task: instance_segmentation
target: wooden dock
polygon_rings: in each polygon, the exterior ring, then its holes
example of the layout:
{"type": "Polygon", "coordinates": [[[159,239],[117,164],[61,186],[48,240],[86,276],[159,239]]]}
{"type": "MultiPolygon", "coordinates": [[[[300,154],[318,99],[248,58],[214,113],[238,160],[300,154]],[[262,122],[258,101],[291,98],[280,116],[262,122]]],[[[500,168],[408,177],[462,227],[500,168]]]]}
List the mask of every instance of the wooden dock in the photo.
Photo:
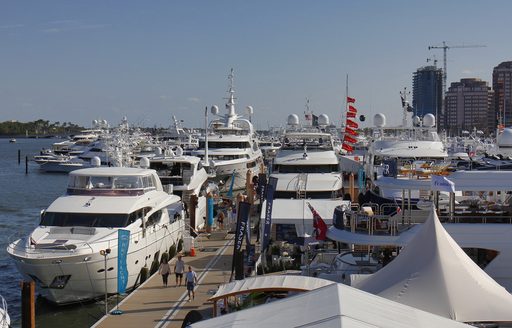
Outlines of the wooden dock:
{"type": "MultiPolygon", "coordinates": [[[[192,257],[188,256],[183,256],[187,271],[190,264],[198,276],[198,284],[195,291],[195,299],[189,302],[185,285],[175,288],[175,277],[173,272],[169,277],[169,287],[163,287],[161,276],[157,274],[152,275],[149,279],[124,299],[118,307],[124,313],[120,315],[106,315],[95,324],[93,328],[132,327],[153,327],[157,328],[172,327],[181,327],[183,320],[189,311],[198,310],[204,318],[212,318],[213,304],[207,300],[214,294],[220,284],[229,282],[231,271],[234,234],[216,234],[209,237],[203,236],[196,238],[195,243],[196,256],[192,257]]],[[[170,263],[172,268],[174,267],[175,257],[170,263]]]]}

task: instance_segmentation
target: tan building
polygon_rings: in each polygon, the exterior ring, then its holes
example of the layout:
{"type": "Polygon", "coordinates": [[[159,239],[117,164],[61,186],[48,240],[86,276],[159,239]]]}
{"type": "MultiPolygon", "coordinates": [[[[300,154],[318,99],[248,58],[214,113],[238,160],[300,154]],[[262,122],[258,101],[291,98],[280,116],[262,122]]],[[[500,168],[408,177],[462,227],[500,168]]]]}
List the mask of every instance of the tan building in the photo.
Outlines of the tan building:
{"type": "Polygon", "coordinates": [[[446,125],[444,128],[449,135],[455,136],[460,135],[463,130],[471,131],[475,128],[482,131],[487,134],[494,133],[496,124],[496,118],[493,98],[494,94],[493,90],[489,87],[487,82],[481,80],[476,78],[466,78],[459,81],[461,82],[453,82],[446,93],[445,103],[446,109],[445,113],[446,125]]]}
{"type": "Polygon", "coordinates": [[[501,63],[493,69],[493,89],[495,93],[494,96],[494,104],[495,112],[500,124],[503,124],[507,127],[512,126],[512,61],[510,61],[501,63]]]}

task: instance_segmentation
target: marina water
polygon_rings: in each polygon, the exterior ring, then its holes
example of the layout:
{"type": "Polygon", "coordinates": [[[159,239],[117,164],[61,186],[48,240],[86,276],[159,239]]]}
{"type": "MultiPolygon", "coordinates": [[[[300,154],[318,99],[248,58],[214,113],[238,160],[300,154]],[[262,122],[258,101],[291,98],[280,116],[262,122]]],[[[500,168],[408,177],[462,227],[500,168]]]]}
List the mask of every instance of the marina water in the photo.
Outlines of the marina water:
{"type": "MultiPolygon", "coordinates": [[[[8,256],[6,249],[10,241],[29,234],[39,223],[40,210],[47,208],[50,203],[65,192],[67,181],[67,174],[52,174],[39,172],[38,164],[29,161],[28,174],[25,174],[25,155],[31,158],[34,154],[38,154],[42,148],[48,148],[57,140],[49,139],[20,139],[15,143],[9,143],[9,139],[0,139],[0,266],[1,277],[0,293],[6,300],[8,304],[8,310],[13,327],[21,327],[21,292],[20,283],[22,279],[12,260],[8,256]],[[18,150],[21,150],[21,161],[18,165],[18,150]]],[[[62,307],[57,307],[39,298],[36,302],[36,327],[89,327],[104,314],[104,303],[100,302],[96,303],[78,304],[62,307]]],[[[114,305],[116,297],[109,299],[114,305]]]]}

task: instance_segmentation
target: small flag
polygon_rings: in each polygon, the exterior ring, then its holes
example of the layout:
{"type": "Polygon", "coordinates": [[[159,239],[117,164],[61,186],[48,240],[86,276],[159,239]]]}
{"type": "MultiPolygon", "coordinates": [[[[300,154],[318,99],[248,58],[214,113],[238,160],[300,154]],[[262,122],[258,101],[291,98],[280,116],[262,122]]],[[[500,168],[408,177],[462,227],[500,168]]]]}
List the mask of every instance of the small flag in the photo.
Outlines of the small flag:
{"type": "Polygon", "coordinates": [[[347,103],[355,103],[356,100],[354,99],[356,98],[348,97],[347,95],[347,103]]]}
{"type": "Polygon", "coordinates": [[[348,127],[345,128],[345,133],[349,134],[353,136],[358,136],[358,132],[357,131],[352,129],[348,127]]]}
{"type": "Polygon", "coordinates": [[[346,118],[354,118],[356,117],[356,113],[352,112],[347,112],[346,116],[348,117],[346,118]]]}
{"type": "Polygon", "coordinates": [[[356,139],[351,137],[352,136],[346,135],[345,134],[343,141],[346,142],[352,143],[356,143],[357,141],[356,139]]]}
{"type": "Polygon", "coordinates": [[[353,106],[349,105],[349,112],[357,113],[357,109],[353,106]]]}
{"type": "Polygon", "coordinates": [[[454,182],[450,180],[444,176],[436,175],[432,175],[431,182],[431,189],[437,191],[455,192],[455,187],[454,182]]]}
{"type": "Polygon", "coordinates": [[[313,235],[315,236],[316,240],[326,240],[327,226],[326,224],[318,213],[310,204],[311,203],[307,203],[308,206],[313,215],[313,226],[314,230],[313,235]]]}
{"type": "Polygon", "coordinates": [[[346,125],[352,128],[358,129],[356,128],[358,128],[358,124],[355,122],[349,119],[346,120],[346,125]]]}
{"type": "Polygon", "coordinates": [[[353,152],[354,148],[352,146],[345,143],[343,143],[342,146],[342,148],[348,152],[353,152]]]}

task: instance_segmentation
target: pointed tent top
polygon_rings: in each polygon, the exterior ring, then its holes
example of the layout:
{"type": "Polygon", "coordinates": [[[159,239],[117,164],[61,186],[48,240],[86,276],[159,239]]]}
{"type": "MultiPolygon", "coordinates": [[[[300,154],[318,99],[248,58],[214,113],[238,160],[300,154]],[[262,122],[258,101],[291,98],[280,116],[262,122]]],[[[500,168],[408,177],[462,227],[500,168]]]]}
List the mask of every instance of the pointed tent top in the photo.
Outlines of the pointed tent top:
{"type": "Polygon", "coordinates": [[[421,229],[402,251],[398,257],[385,267],[373,274],[365,277],[356,275],[351,276],[353,286],[365,291],[442,316],[463,322],[495,322],[512,321],[512,295],[503,287],[496,282],[471,260],[446,231],[440,222],[434,209],[421,229]]]}

